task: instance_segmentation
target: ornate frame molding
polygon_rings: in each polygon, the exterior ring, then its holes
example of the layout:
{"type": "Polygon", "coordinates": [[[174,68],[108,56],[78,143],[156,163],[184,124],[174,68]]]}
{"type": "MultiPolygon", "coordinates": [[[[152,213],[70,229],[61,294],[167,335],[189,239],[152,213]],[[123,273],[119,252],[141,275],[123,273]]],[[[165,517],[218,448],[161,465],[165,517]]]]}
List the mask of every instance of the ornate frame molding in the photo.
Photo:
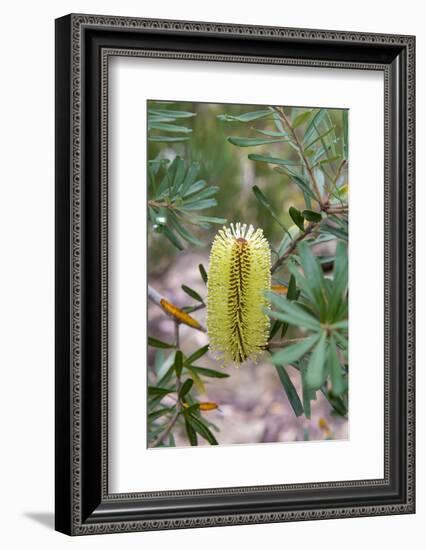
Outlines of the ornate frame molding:
{"type": "Polygon", "coordinates": [[[68,483],[68,488],[57,491],[57,529],[75,535],[132,531],[304,520],[409,513],[414,511],[414,230],[415,79],[414,37],[300,29],[83,15],[71,15],[57,21],[57,125],[62,122],[68,104],[69,118],[66,128],[57,128],[57,195],[70,192],[57,203],[57,216],[69,215],[69,225],[57,220],[57,241],[61,247],[68,238],[68,250],[59,252],[57,278],[67,278],[69,288],[59,282],[58,304],[69,301],[69,317],[57,310],[57,331],[68,333],[59,337],[57,359],[57,425],[62,429],[69,420],[65,438],[57,432],[58,484],[68,483]],[[112,56],[131,56],[253,63],[264,63],[383,71],[385,79],[385,397],[385,479],[261,487],[252,487],[149,493],[108,494],[107,453],[108,355],[107,351],[108,281],[107,205],[108,195],[108,149],[107,134],[108,112],[108,59],[112,56]],[[89,95],[87,65],[95,47],[89,47],[88,30],[95,36],[100,30],[110,30],[117,34],[152,36],[156,35],[229,37],[239,41],[257,39],[278,43],[286,41],[303,45],[322,44],[328,49],[350,48],[367,44],[378,51],[390,51],[388,62],[347,59],[319,58],[184,51],[97,44],[100,88],[99,151],[100,208],[99,225],[100,244],[99,273],[100,307],[99,320],[100,348],[99,475],[95,490],[87,485],[84,462],[86,384],[84,372],[85,342],[84,322],[86,311],[84,286],[88,270],[86,232],[92,230],[85,211],[86,151],[88,141],[85,132],[89,95]],[[391,485],[391,437],[405,437],[406,469],[398,473],[405,477],[402,493],[392,501],[360,506],[314,506],[307,501],[306,509],[260,510],[248,513],[204,514],[175,518],[145,518],[143,511],[131,519],[121,511],[128,505],[135,506],[144,499],[236,495],[243,497],[253,493],[303,492],[321,489],[330,490],[384,487],[391,485]],[[391,392],[391,353],[404,362],[397,374],[404,377],[405,434],[391,433],[391,417],[395,394],[391,392]],[[393,302],[392,284],[401,286],[400,302],[405,309],[405,341],[394,343],[391,338],[391,310],[399,305],[393,302]],[[392,114],[397,100],[406,106],[406,133],[398,139],[392,114]],[[390,223],[397,214],[401,232],[396,246],[390,223]],[[405,255],[400,270],[404,274],[394,277],[393,259],[405,255]],[[395,206],[392,180],[399,175],[397,195],[404,204],[395,206]],[[396,150],[400,151],[398,166],[394,165],[390,154],[396,150]],[[393,52],[405,58],[397,66],[391,58],[393,52]],[[61,403],[65,387],[69,392],[69,402],[61,403]],[[64,79],[69,79],[65,90],[61,89],[64,79]],[[406,75],[399,73],[404,62],[406,75]],[[62,181],[69,177],[68,188],[62,181]],[[93,495],[99,489],[99,498],[93,495]]]}

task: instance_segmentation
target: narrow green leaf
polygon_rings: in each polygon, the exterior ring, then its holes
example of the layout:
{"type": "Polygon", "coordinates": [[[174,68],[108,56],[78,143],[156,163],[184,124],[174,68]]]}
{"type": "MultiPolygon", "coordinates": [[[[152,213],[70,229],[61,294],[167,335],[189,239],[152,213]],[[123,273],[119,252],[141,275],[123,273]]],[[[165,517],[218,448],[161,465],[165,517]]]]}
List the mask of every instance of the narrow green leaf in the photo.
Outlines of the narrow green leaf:
{"type": "Polygon", "coordinates": [[[189,421],[185,417],[185,425],[187,436],[191,446],[198,446],[197,435],[194,429],[191,425],[189,421]]]}
{"type": "Polygon", "coordinates": [[[271,115],[271,111],[268,109],[266,110],[261,110],[257,111],[249,112],[236,116],[225,114],[218,115],[217,118],[220,120],[230,122],[247,122],[255,120],[266,117],[271,115]]]}
{"type": "Polygon", "coordinates": [[[183,250],[184,248],[180,242],[171,230],[166,226],[160,226],[160,230],[159,232],[167,238],[174,246],[180,250],[183,250]]]}
{"type": "Polygon", "coordinates": [[[199,269],[201,277],[205,284],[207,284],[208,278],[207,272],[202,264],[199,264],[199,269]]]}
{"type": "Polygon", "coordinates": [[[336,413],[343,417],[346,417],[348,411],[346,406],[342,398],[337,396],[334,396],[331,392],[327,392],[324,388],[321,388],[321,391],[336,413]]]}
{"type": "Polygon", "coordinates": [[[277,158],[269,156],[253,154],[249,154],[248,157],[251,160],[261,162],[265,162],[270,164],[274,164],[288,166],[301,166],[300,162],[289,160],[277,158]]]}
{"type": "Polygon", "coordinates": [[[317,137],[307,145],[305,147],[305,151],[311,147],[316,143],[321,140],[325,137],[335,129],[335,126],[332,126],[332,127],[328,129],[322,134],[317,137]]]}
{"type": "Polygon", "coordinates": [[[172,344],[167,343],[152,337],[148,336],[148,345],[157,348],[164,349],[168,349],[176,347],[172,344]]]}
{"type": "Polygon", "coordinates": [[[315,300],[316,305],[318,305],[322,314],[325,314],[324,307],[325,309],[324,278],[323,271],[317,257],[312,254],[310,248],[306,242],[300,242],[298,247],[300,262],[304,272],[305,278],[308,283],[315,300]]]}
{"type": "Polygon", "coordinates": [[[269,340],[272,340],[273,338],[277,333],[282,325],[281,321],[275,320],[272,325],[270,332],[269,340]]]}
{"type": "Polygon", "coordinates": [[[209,346],[210,345],[207,345],[200,348],[188,357],[185,361],[185,365],[190,365],[195,361],[206,354],[208,352],[209,346]]]}
{"type": "Polygon", "coordinates": [[[294,207],[292,205],[289,209],[289,214],[293,221],[296,225],[302,231],[304,231],[304,219],[300,211],[294,207]]]}
{"type": "Polygon", "coordinates": [[[196,113],[191,112],[174,110],[164,109],[150,108],[148,111],[149,114],[164,116],[167,116],[175,118],[188,118],[195,117],[196,113]]]}
{"type": "Polygon", "coordinates": [[[202,180],[198,180],[198,181],[191,183],[188,188],[184,190],[184,185],[181,186],[183,187],[179,190],[182,197],[185,198],[192,195],[205,188],[207,184],[206,181],[202,180]]]}
{"type": "Polygon", "coordinates": [[[212,378],[228,378],[230,375],[226,373],[219,371],[202,367],[195,366],[191,365],[190,367],[188,364],[187,369],[191,372],[193,371],[202,376],[204,376],[212,378]]]}
{"type": "Polygon", "coordinates": [[[202,297],[194,290],[186,285],[181,285],[182,290],[191,297],[197,301],[201,303],[204,303],[204,301],[202,297]]]}
{"type": "Polygon", "coordinates": [[[266,197],[259,188],[255,185],[252,188],[254,194],[259,203],[266,209],[268,210],[268,211],[276,222],[281,226],[284,231],[288,232],[287,229],[281,221],[268,201],[266,197]]]}
{"type": "Polygon", "coordinates": [[[275,366],[277,371],[282,385],[286,393],[290,403],[296,416],[302,415],[304,411],[302,404],[295,388],[286,370],[283,366],[275,366]]]}
{"type": "Polygon", "coordinates": [[[287,132],[283,130],[284,131],[274,131],[264,130],[252,127],[251,129],[262,135],[264,135],[269,136],[274,138],[277,137],[285,137],[289,140],[289,136],[287,132]]]}
{"type": "MultiPolygon", "coordinates": [[[[295,326],[299,326],[314,331],[320,330],[321,325],[317,319],[308,313],[301,307],[297,304],[287,299],[283,299],[283,303],[278,306],[282,311],[275,311],[267,310],[267,314],[272,318],[281,320],[295,326]]],[[[273,303],[281,298],[272,293],[267,293],[273,303]]]]}
{"type": "Polygon", "coordinates": [[[296,116],[294,120],[293,121],[292,125],[294,129],[306,123],[312,115],[314,111],[310,110],[311,111],[305,111],[296,116]]]}
{"type": "Polygon", "coordinates": [[[326,222],[321,223],[321,230],[330,234],[342,240],[347,241],[348,241],[348,235],[347,231],[345,231],[326,222]]]}
{"type": "Polygon", "coordinates": [[[175,356],[174,366],[176,374],[178,378],[181,376],[183,365],[183,355],[181,351],[177,349],[175,356]]]}
{"type": "Polygon", "coordinates": [[[181,197],[182,195],[183,197],[190,187],[195,181],[198,174],[199,170],[200,167],[198,162],[193,162],[189,167],[187,171],[181,187],[179,191],[180,191],[181,197]]]}
{"type": "Polygon", "coordinates": [[[317,132],[318,134],[317,128],[318,126],[326,116],[327,110],[325,109],[319,109],[310,122],[307,127],[303,138],[304,142],[309,142],[313,133],[317,132]]]}
{"type": "Polygon", "coordinates": [[[325,376],[325,370],[324,366],[326,354],[326,333],[324,332],[321,336],[312,353],[309,361],[306,373],[306,382],[309,388],[314,389],[319,389],[324,382],[325,376]]]}
{"type": "Polygon", "coordinates": [[[252,138],[246,138],[234,137],[232,136],[227,138],[227,141],[232,144],[239,147],[252,147],[257,146],[274,143],[288,142],[291,141],[287,138],[274,139],[252,138]]]}
{"type": "Polygon", "coordinates": [[[192,220],[197,224],[205,223],[210,224],[225,224],[227,220],[225,218],[221,218],[208,216],[197,215],[193,215],[191,218],[191,222],[192,220]]]}
{"type": "Polygon", "coordinates": [[[181,205],[180,210],[187,211],[198,210],[202,210],[207,209],[213,207],[217,205],[217,201],[214,199],[205,199],[187,204],[185,203],[182,207],[181,205]]]}
{"type": "Polygon", "coordinates": [[[346,246],[342,241],[338,241],[336,248],[333,275],[333,281],[331,297],[329,307],[331,321],[335,320],[336,312],[341,301],[346,299],[346,290],[348,282],[348,262],[346,246]]]}
{"type": "Polygon", "coordinates": [[[215,186],[210,186],[196,193],[188,194],[185,196],[184,203],[185,205],[190,204],[196,201],[200,201],[202,199],[206,199],[218,193],[219,187],[215,186]]]}
{"type": "Polygon", "coordinates": [[[318,165],[322,165],[320,166],[327,164],[332,163],[340,159],[341,159],[341,155],[335,155],[333,156],[328,158],[320,161],[313,165],[312,168],[313,168],[318,165]]]}
{"type": "Polygon", "coordinates": [[[320,212],[314,211],[309,209],[305,209],[302,213],[304,218],[309,221],[317,223],[322,221],[322,216],[320,212]]]}
{"type": "Polygon", "coordinates": [[[190,139],[187,137],[182,137],[162,136],[149,136],[148,139],[149,142],[178,142],[187,141],[190,139]]]}
{"type": "Polygon", "coordinates": [[[174,407],[166,407],[168,408],[163,408],[157,411],[148,414],[148,420],[151,421],[152,421],[173,411],[174,409],[174,407]]]}
{"type": "Polygon", "coordinates": [[[291,345],[284,347],[283,349],[272,355],[272,362],[276,365],[286,365],[292,363],[296,361],[308,353],[318,340],[319,337],[318,334],[313,334],[301,342],[291,345]]]}
{"type": "Polygon", "coordinates": [[[349,113],[348,109],[344,109],[343,112],[343,152],[345,159],[348,159],[348,117],[349,113]]]}
{"type": "Polygon", "coordinates": [[[177,126],[173,124],[169,124],[161,122],[150,122],[149,125],[150,129],[155,129],[169,132],[178,133],[191,133],[192,129],[182,126],[177,126]]]}
{"type": "Polygon", "coordinates": [[[189,243],[195,246],[204,246],[203,242],[189,232],[180,222],[178,218],[174,212],[170,210],[169,214],[168,219],[172,228],[185,240],[189,243]]]}
{"type": "Polygon", "coordinates": [[[206,425],[198,418],[193,415],[188,415],[186,418],[193,428],[197,432],[212,445],[219,445],[216,439],[212,433],[206,425]]]}
{"type": "Polygon", "coordinates": [[[288,300],[297,300],[298,294],[295,276],[291,275],[288,286],[287,297],[288,300]]]}
{"type": "Polygon", "coordinates": [[[148,386],[148,395],[152,397],[161,397],[174,392],[174,390],[155,386],[148,386]]]}
{"type": "Polygon", "coordinates": [[[311,419],[311,401],[313,396],[313,392],[308,386],[306,382],[306,365],[304,360],[300,367],[301,374],[302,388],[302,396],[304,412],[306,418],[311,419]]]}
{"type": "Polygon", "coordinates": [[[346,389],[346,385],[342,370],[338,356],[336,345],[334,338],[331,335],[330,342],[328,348],[328,358],[330,369],[330,375],[332,386],[332,390],[334,395],[338,396],[342,394],[346,389]]]}
{"type": "Polygon", "coordinates": [[[191,379],[187,379],[182,385],[179,391],[179,397],[180,399],[184,398],[186,394],[190,391],[193,385],[193,380],[191,379]]]}

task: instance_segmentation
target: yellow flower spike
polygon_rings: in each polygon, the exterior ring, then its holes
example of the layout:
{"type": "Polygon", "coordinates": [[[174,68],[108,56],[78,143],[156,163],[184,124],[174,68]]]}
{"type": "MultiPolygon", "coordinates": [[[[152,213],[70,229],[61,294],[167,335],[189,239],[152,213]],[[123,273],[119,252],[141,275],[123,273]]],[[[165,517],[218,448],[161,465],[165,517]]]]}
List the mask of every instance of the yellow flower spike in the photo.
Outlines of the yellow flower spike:
{"type": "Polygon", "coordinates": [[[211,248],[208,280],[207,315],[207,330],[210,342],[210,349],[222,356],[225,365],[234,363],[237,367],[249,358],[255,361],[267,344],[270,325],[269,317],[264,313],[264,308],[270,305],[264,294],[271,288],[271,258],[269,244],[265,238],[261,229],[254,230],[252,224],[247,228],[246,224],[237,223],[218,231],[211,248]]]}

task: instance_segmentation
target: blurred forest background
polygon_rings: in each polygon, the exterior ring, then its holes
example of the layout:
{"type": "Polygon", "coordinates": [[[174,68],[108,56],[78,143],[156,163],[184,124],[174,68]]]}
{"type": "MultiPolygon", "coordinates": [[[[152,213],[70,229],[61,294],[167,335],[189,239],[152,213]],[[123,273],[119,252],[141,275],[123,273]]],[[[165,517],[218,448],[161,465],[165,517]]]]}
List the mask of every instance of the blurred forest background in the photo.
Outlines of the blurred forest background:
{"type": "MultiPolygon", "coordinates": [[[[231,119],[247,112],[266,108],[258,105],[211,104],[188,102],[171,103],[150,101],[148,108],[179,109],[197,114],[184,120],[184,124],[189,130],[186,141],[148,141],[148,159],[167,159],[172,162],[177,156],[199,162],[200,169],[197,178],[205,180],[209,186],[219,186],[216,196],[217,204],[202,214],[227,219],[227,224],[241,222],[262,228],[272,248],[272,262],[276,257],[274,253],[283,237],[283,231],[266,208],[261,208],[252,190],[254,184],[261,190],[287,227],[293,226],[294,222],[288,213],[290,206],[304,209],[304,198],[298,186],[285,174],[276,170],[270,164],[249,160],[248,155],[253,153],[298,160],[297,152],[287,143],[278,142],[254,147],[237,147],[227,140],[228,136],[253,137],[253,125],[261,138],[261,131],[274,131],[274,125],[269,118],[262,118],[251,124],[242,124],[231,119]]],[[[328,401],[318,392],[316,400],[312,402],[311,419],[303,415],[296,417],[276,371],[268,361],[268,353],[256,366],[250,363],[239,368],[223,368],[208,352],[197,361],[197,365],[226,373],[229,377],[194,380],[199,400],[217,403],[218,408],[203,414],[220,444],[339,439],[348,438],[348,419],[334,413],[328,401]]],[[[191,228],[191,233],[203,242],[204,246],[196,246],[186,243],[184,250],[179,250],[162,235],[148,228],[148,283],[169,301],[180,308],[194,306],[194,301],[181,288],[182,284],[189,286],[205,299],[207,289],[199,273],[199,264],[203,264],[208,272],[208,260],[212,239],[221,225],[212,225],[210,229],[191,228]]],[[[175,323],[155,304],[148,301],[148,328],[150,336],[166,342],[174,341],[175,323]]],[[[148,384],[156,382],[173,363],[175,350],[148,347],[148,384]]],[[[206,334],[181,324],[180,333],[180,348],[186,356],[209,342],[206,334]]],[[[342,135],[342,110],[328,109],[328,116],[338,137],[342,135]]],[[[174,445],[189,445],[184,426],[174,429],[174,445]]],[[[335,242],[330,241],[316,245],[323,257],[334,252],[335,242]]],[[[300,375],[290,370],[289,375],[300,394],[300,375]]],[[[284,108],[292,119],[307,108],[284,108]]],[[[204,323],[206,309],[201,309],[190,314],[204,323]]],[[[298,328],[290,326],[286,338],[298,337],[298,328]]],[[[162,402],[167,405],[168,395],[162,402]]],[[[201,440],[198,444],[209,444],[201,440]]]]}

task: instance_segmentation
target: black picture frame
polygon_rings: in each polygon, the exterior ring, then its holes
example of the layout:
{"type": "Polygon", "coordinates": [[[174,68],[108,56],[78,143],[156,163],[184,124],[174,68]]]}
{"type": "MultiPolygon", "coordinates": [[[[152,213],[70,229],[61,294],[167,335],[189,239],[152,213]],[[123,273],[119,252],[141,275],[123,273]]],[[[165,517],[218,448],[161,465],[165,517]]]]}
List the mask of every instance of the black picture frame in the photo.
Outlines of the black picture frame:
{"type": "Polygon", "coordinates": [[[415,38],[411,36],[178,21],[72,14],[56,20],[56,443],[56,530],[71,535],[77,535],[180,528],[415,513],[414,395],[414,277],[415,79],[415,38]],[[108,494],[107,446],[108,362],[107,345],[107,186],[106,131],[108,116],[107,78],[108,56],[136,54],[144,57],[276,64],[383,71],[385,84],[384,111],[385,121],[385,195],[385,388],[384,479],[287,485],[236,487],[148,493],[108,494]]]}

